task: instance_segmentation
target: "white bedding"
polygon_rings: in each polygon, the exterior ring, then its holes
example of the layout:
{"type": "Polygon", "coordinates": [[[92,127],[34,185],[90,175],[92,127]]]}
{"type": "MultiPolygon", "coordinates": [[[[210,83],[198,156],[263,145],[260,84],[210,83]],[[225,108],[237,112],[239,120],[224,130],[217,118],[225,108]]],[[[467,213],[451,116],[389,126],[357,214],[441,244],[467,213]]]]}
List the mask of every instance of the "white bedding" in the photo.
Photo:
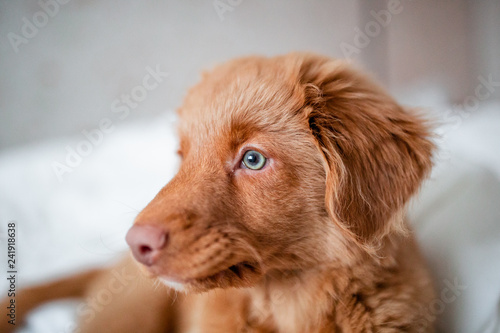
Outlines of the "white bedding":
{"type": "MultiPolygon", "coordinates": [[[[72,173],[63,175],[63,181],[59,182],[51,167],[54,161],[64,162],[67,145],[76,146],[85,136],[64,138],[0,153],[0,213],[2,244],[5,244],[5,232],[8,221],[15,220],[18,226],[18,288],[54,278],[97,265],[104,265],[117,259],[126,248],[124,236],[134,217],[174,174],[178,163],[175,153],[177,147],[172,117],[168,116],[129,125],[120,124],[113,133],[105,135],[102,144],[95,148],[72,173]]],[[[434,271],[439,294],[437,301],[428,309],[439,314],[439,332],[499,332],[500,262],[500,106],[491,105],[481,112],[470,117],[456,128],[447,130],[442,146],[447,153],[438,155],[437,166],[418,199],[412,204],[411,215],[424,252],[434,271]],[[467,288],[452,293],[444,290],[456,281],[467,288]]],[[[69,332],[74,319],[73,309],[79,303],[64,301],[45,306],[30,315],[27,326],[19,332],[69,332]]],[[[0,279],[0,292],[3,297],[7,288],[5,279],[0,279]]],[[[4,249],[0,255],[5,263],[6,259],[4,249]]]]}

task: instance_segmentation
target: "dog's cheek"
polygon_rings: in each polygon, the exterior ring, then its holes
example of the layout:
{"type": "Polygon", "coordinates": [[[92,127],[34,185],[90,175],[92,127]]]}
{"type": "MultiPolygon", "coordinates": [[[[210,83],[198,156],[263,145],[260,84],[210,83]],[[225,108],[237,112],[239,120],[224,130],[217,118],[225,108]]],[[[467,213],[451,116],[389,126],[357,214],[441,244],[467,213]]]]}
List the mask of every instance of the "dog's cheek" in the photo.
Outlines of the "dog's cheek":
{"type": "Polygon", "coordinates": [[[286,238],[288,232],[291,232],[300,227],[294,222],[301,209],[300,196],[300,185],[295,177],[282,170],[275,170],[275,172],[266,174],[261,177],[254,177],[241,180],[238,190],[241,204],[240,208],[243,212],[246,227],[262,241],[270,242],[286,238]]]}

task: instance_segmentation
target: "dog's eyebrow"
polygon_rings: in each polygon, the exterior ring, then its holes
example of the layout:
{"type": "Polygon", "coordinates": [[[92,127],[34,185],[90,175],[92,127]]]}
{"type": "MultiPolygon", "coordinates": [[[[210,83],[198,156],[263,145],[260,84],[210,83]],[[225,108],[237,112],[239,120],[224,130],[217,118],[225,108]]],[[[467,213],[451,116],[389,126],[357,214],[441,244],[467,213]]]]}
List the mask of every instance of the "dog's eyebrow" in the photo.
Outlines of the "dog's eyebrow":
{"type": "Polygon", "coordinates": [[[238,149],[241,145],[247,141],[258,132],[262,132],[260,128],[254,124],[246,123],[247,122],[232,121],[231,124],[228,135],[230,139],[230,150],[234,150],[238,149]]]}

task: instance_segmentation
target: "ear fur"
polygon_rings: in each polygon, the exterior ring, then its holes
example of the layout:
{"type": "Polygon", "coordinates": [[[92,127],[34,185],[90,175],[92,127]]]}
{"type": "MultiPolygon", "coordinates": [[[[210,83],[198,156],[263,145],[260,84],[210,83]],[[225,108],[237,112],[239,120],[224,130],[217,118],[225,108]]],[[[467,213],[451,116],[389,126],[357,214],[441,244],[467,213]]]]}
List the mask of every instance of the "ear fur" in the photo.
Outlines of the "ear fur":
{"type": "Polygon", "coordinates": [[[434,146],[430,139],[431,134],[424,121],[411,110],[405,110],[392,99],[388,94],[367,78],[352,69],[343,61],[307,54],[300,57],[300,66],[299,81],[305,92],[305,104],[303,111],[307,113],[310,128],[323,155],[326,171],[326,206],[329,213],[338,225],[359,243],[366,246],[373,246],[390,232],[405,232],[406,230],[401,214],[409,198],[416,192],[432,166],[431,157],[434,146]]]}

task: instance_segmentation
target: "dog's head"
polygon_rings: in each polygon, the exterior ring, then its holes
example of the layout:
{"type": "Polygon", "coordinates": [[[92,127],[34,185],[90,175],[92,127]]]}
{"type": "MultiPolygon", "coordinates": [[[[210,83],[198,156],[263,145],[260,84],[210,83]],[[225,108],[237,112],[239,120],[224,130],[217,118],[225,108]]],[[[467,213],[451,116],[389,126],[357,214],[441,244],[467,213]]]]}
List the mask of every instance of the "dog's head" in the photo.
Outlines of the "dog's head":
{"type": "Polygon", "coordinates": [[[227,63],[206,74],[200,83],[192,88],[179,111],[180,154],[183,162],[178,173],[138,216],[126,238],[134,255],[150,274],[179,289],[200,291],[218,287],[251,286],[264,274],[274,271],[300,270],[323,265],[333,265],[352,260],[353,248],[369,250],[391,233],[404,231],[399,214],[430,168],[432,146],[427,128],[417,116],[406,111],[377,86],[341,61],[309,54],[291,54],[275,58],[249,57],[227,63]]]}

